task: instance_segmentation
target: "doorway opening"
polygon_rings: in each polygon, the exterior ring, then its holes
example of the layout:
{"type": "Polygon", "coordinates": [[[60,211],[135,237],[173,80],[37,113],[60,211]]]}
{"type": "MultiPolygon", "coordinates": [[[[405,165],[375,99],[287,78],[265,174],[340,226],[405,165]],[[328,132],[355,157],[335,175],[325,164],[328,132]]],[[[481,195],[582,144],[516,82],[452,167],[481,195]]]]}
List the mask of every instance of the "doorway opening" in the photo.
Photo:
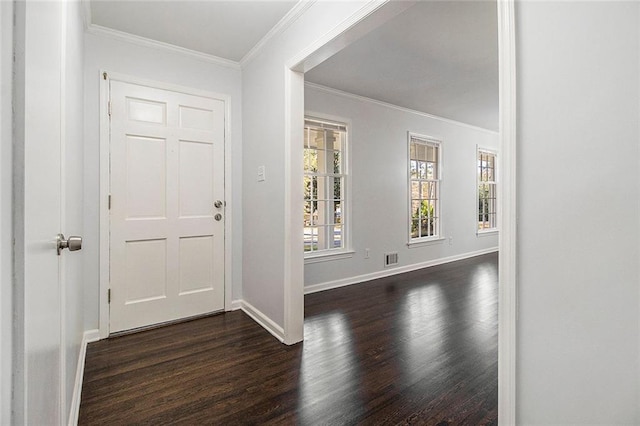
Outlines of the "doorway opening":
{"type": "MultiPolygon", "coordinates": [[[[498,321],[499,347],[498,351],[499,415],[502,422],[509,423],[515,420],[515,225],[515,71],[513,2],[497,2],[497,23],[499,70],[498,156],[496,160],[500,171],[500,181],[496,214],[500,231],[499,240],[499,266],[498,321]]],[[[304,103],[305,81],[304,74],[342,50],[345,46],[398,15],[411,5],[399,5],[390,2],[366,6],[351,22],[346,22],[289,61],[285,88],[286,104],[286,138],[285,149],[288,157],[285,163],[286,189],[285,198],[290,215],[287,219],[285,234],[290,235],[304,235],[304,224],[300,216],[294,213],[304,211],[302,188],[302,165],[304,156],[303,147],[300,141],[304,140],[302,124],[305,118],[305,107],[304,103]]],[[[285,343],[293,343],[303,339],[305,257],[296,245],[285,256],[285,343]]],[[[365,248],[364,256],[370,253],[365,248]]],[[[323,90],[316,86],[313,90],[323,90]]],[[[489,148],[484,145],[477,148],[489,148]]]]}

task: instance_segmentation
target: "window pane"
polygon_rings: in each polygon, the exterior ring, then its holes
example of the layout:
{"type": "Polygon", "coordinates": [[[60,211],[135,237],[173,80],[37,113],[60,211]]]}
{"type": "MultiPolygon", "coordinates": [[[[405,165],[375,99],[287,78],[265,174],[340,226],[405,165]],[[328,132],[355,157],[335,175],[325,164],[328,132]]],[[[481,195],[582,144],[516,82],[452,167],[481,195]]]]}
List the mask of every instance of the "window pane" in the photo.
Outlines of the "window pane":
{"type": "Polygon", "coordinates": [[[420,198],[420,183],[417,181],[412,181],[411,184],[411,197],[412,199],[416,199],[420,198]]]}
{"type": "Polygon", "coordinates": [[[420,222],[421,226],[420,230],[420,234],[422,237],[427,236],[432,236],[434,235],[433,230],[433,219],[422,218],[420,222]]]}
{"type": "Polygon", "coordinates": [[[411,160],[410,163],[410,170],[411,178],[413,179],[417,179],[418,177],[418,166],[417,161],[413,160],[411,160]]]}
{"type": "Polygon", "coordinates": [[[418,163],[418,178],[421,179],[426,179],[427,177],[427,166],[426,162],[420,161],[418,163]]]}
{"type": "Polygon", "coordinates": [[[420,236],[419,233],[419,225],[418,227],[419,222],[417,219],[413,219],[411,222],[411,238],[417,238],[420,236]]]}
{"type": "Polygon", "coordinates": [[[339,201],[334,201],[332,207],[333,223],[338,224],[342,223],[342,215],[341,202],[339,201]]]}
{"type": "Polygon", "coordinates": [[[333,159],[333,173],[338,174],[339,174],[343,173],[342,166],[342,162],[341,160],[342,156],[340,151],[331,151],[333,159]]]}
{"type": "Polygon", "coordinates": [[[342,227],[340,226],[334,226],[333,229],[333,248],[340,248],[343,246],[342,241],[343,243],[342,227]]]}
{"type": "Polygon", "coordinates": [[[426,161],[427,157],[426,151],[427,147],[423,144],[417,144],[417,156],[418,160],[425,161],[426,161]]]}
{"type": "Polygon", "coordinates": [[[312,190],[311,181],[311,177],[305,175],[303,178],[303,187],[304,199],[307,200],[311,198],[312,190]]]}
{"type": "Polygon", "coordinates": [[[330,246],[330,241],[328,241],[327,232],[327,226],[319,226],[318,229],[317,246],[317,250],[325,250],[329,248],[330,246]]]}
{"type": "Polygon", "coordinates": [[[410,151],[409,156],[410,160],[414,160],[417,159],[416,154],[416,144],[413,142],[411,142],[410,145],[410,151]]]}
{"type": "Polygon", "coordinates": [[[411,213],[412,215],[412,219],[419,219],[421,216],[421,210],[420,205],[421,207],[421,201],[419,200],[412,200],[412,209],[411,213]]]}
{"type": "Polygon", "coordinates": [[[304,250],[305,252],[317,250],[317,241],[318,229],[315,227],[304,227],[304,250]]]}
{"type": "Polygon", "coordinates": [[[328,223],[327,213],[326,209],[327,203],[326,201],[316,201],[316,210],[314,211],[313,218],[314,218],[313,223],[319,225],[324,225],[328,223]]]}
{"type": "Polygon", "coordinates": [[[342,186],[343,182],[343,178],[337,177],[335,178],[330,178],[331,183],[332,181],[333,191],[333,199],[342,199],[343,197],[342,186]]]}
{"type": "Polygon", "coordinates": [[[317,172],[317,151],[314,149],[304,149],[304,168],[305,172],[317,172]]]}
{"type": "Polygon", "coordinates": [[[304,226],[310,226],[312,223],[312,217],[313,207],[312,202],[305,202],[304,205],[304,215],[303,213],[304,219],[304,226]]]}
{"type": "Polygon", "coordinates": [[[305,145],[307,147],[316,149],[323,146],[323,131],[311,128],[307,128],[307,130],[305,133],[306,138],[305,145]]]}
{"type": "Polygon", "coordinates": [[[426,178],[431,180],[435,178],[435,164],[433,163],[426,163],[426,178]]]}
{"type": "Polygon", "coordinates": [[[421,184],[422,188],[421,197],[422,199],[426,199],[433,200],[437,198],[436,187],[436,183],[434,182],[422,182],[421,184]]]}

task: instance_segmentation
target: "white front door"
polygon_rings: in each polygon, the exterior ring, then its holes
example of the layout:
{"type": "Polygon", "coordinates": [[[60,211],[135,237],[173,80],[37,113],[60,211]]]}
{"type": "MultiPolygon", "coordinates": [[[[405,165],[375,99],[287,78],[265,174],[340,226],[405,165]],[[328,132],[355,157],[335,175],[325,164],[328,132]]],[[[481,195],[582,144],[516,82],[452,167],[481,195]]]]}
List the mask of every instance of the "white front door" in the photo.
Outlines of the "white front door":
{"type": "Polygon", "coordinates": [[[224,167],[225,103],[221,100],[112,80],[110,84],[111,115],[110,120],[110,185],[111,197],[110,220],[110,333],[117,332],[212,312],[224,309],[224,167]]]}

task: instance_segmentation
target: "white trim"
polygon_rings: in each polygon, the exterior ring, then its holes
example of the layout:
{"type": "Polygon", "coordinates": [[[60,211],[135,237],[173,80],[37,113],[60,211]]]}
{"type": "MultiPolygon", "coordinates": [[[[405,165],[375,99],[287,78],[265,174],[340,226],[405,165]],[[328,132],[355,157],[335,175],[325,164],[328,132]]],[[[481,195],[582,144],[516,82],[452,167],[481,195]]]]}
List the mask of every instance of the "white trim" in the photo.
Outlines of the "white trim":
{"type": "Polygon", "coordinates": [[[110,191],[109,183],[110,179],[109,171],[110,167],[110,130],[108,110],[109,94],[109,83],[113,80],[176,92],[225,101],[225,129],[224,188],[226,204],[225,209],[225,252],[224,311],[232,310],[233,273],[232,226],[233,199],[232,194],[232,172],[231,151],[232,147],[231,122],[231,99],[229,95],[146,79],[134,77],[128,75],[100,70],[100,187],[99,204],[100,229],[99,254],[100,263],[99,276],[99,322],[100,338],[106,338],[109,334],[109,306],[107,302],[107,295],[109,287],[109,251],[110,247],[108,198],[110,191]],[[107,78],[102,78],[106,72],[107,78]]]}
{"type": "Polygon", "coordinates": [[[313,256],[308,256],[304,258],[305,265],[310,264],[326,262],[330,261],[343,259],[352,258],[355,253],[355,250],[343,250],[339,251],[323,251],[319,252],[313,256]]]}
{"type": "Polygon", "coordinates": [[[498,417],[500,425],[514,425],[517,421],[516,401],[517,393],[516,385],[517,313],[517,160],[516,151],[517,147],[516,116],[517,111],[516,94],[516,42],[514,8],[514,0],[498,0],[498,17],[499,65],[500,151],[498,168],[500,175],[500,185],[498,185],[498,227],[501,231],[499,235],[499,283],[498,316],[498,417]]]}
{"type": "Polygon", "coordinates": [[[277,339],[281,342],[285,342],[285,334],[284,329],[277,324],[266,315],[259,310],[251,304],[245,300],[241,300],[241,309],[256,322],[270,333],[277,339]]]}
{"type": "Polygon", "coordinates": [[[68,426],[77,426],[81,399],[81,394],[83,382],[86,353],[88,343],[94,342],[100,340],[100,333],[98,329],[84,331],[79,350],[76,373],[73,393],[70,407],[70,411],[68,421],[68,426]]]}
{"type": "Polygon", "coordinates": [[[305,48],[301,50],[285,64],[286,69],[304,73],[344,48],[348,42],[352,42],[371,30],[376,28],[416,4],[416,0],[399,1],[383,0],[368,0],[363,6],[315,41],[305,48]],[[365,20],[365,18],[371,17],[375,14],[374,19],[365,20]]]}
{"type": "Polygon", "coordinates": [[[436,238],[425,237],[425,239],[417,239],[413,241],[410,241],[406,244],[410,249],[415,248],[442,243],[447,239],[443,236],[439,236],[436,238]]]}
{"type": "Polygon", "coordinates": [[[106,37],[130,43],[149,48],[167,51],[218,65],[235,69],[241,69],[240,64],[237,62],[209,54],[166,43],[146,38],[94,24],[90,24],[87,29],[87,33],[98,36],[106,37]]]}
{"type": "Polygon", "coordinates": [[[390,268],[375,272],[337,280],[312,285],[304,287],[304,293],[309,294],[342,287],[391,276],[434,266],[466,259],[486,254],[493,253],[498,251],[497,246],[492,248],[471,252],[461,254],[418,263],[394,268],[390,268]]]}
{"type": "Polygon", "coordinates": [[[446,118],[420,111],[400,106],[386,102],[363,96],[354,94],[340,90],[310,82],[305,82],[305,87],[319,91],[355,100],[374,104],[383,107],[388,108],[402,112],[416,115],[427,118],[462,127],[495,135],[499,135],[499,132],[492,130],[472,125],[458,121],[446,118]]]}
{"type": "Polygon", "coordinates": [[[240,310],[242,307],[242,299],[236,299],[231,302],[229,311],[233,311],[240,310]]]}
{"type": "Polygon", "coordinates": [[[99,76],[100,81],[99,108],[99,126],[100,130],[99,143],[99,262],[99,322],[100,338],[107,338],[109,334],[109,315],[108,292],[110,284],[110,265],[109,260],[110,240],[108,199],[110,191],[109,179],[110,149],[110,128],[108,112],[109,94],[109,80],[102,77],[105,71],[101,70],[99,76]]]}
{"type": "Polygon", "coordinates": [[[284,310],[284,343],[291,345],[303,341],[304,329],[304,266],[303,239],[303,222],[300,214],[303,210],[303,190],[301,181],[304,174],[303,165],[303,147],[300,142],[303,138],[303,126],[299,125],[304,122],[304,77],[302,73],[293,71],[285,66],[284,97],[285,101],[284,138],[284,206],[283,286],[284,310]]]}
{"type": "Polygon", "coordinates": [[[242,67],[246,66],[264,47],[271,39],[284,32],[288,28],[310,7],[317,1],[315,0],[299,0],[276,25],[272,28],[243,56],[239,62],[242,67]]]}

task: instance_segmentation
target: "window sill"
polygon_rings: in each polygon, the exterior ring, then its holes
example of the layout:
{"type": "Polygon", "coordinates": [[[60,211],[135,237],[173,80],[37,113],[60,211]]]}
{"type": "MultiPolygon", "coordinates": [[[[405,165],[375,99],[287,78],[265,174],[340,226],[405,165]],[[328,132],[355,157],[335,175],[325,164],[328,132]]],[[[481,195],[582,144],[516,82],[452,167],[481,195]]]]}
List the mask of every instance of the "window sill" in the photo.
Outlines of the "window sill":
{"type": "Polygon", "coordinates": [[[437,238],[421,240],[411,241],[407,243],[408,248],[417,248],[430,245],[439,244],[440,244],[446,240],[447,239],[443,237],[439,237],[437,238]]]}
{"type": "Polygon", "coordinates": [[[305,264],[310,264],[330,261],[350,258],[354,256],[355,251],[351,250],[344,250],[346,251],[331,252],[315,254],[309,256],[305,256],[304,261],[305,264]]]}
{"type": "Polygon", "coordinates": [[[477,237],[489,236],[496,235],[500,232],[499,231],[498,229],[490,229],[488,230],[477,231],[476,233],[477,237]]]}

